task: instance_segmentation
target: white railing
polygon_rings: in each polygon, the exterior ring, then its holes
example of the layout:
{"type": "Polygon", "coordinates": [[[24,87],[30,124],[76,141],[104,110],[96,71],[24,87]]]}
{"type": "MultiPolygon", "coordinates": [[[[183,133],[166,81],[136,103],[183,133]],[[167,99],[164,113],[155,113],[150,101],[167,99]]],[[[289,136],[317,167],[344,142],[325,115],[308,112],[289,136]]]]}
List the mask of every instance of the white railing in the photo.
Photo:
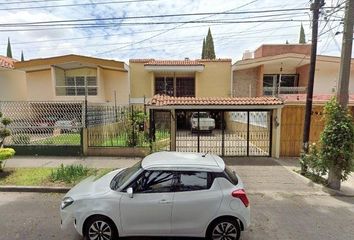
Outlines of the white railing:
{"type": "Polygon", "coordinates": [[[307,90],[307,88],[305,87],[280,87],[280,89],[279,89],[276,87],[263,87],[263,94],[266,95],[278,95],[278,93],[281,94],[305,94],[307,90]]]}

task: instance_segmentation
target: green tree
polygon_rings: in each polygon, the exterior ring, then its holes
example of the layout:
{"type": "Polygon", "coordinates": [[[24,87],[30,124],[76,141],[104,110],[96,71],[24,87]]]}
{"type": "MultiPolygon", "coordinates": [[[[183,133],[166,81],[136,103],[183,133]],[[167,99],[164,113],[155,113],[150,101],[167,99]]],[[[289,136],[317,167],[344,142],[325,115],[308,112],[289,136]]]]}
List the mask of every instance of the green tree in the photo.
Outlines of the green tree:
{"type": "Polygon", "coordinates": [[[320,157],[328,172],[328,187],[339,190],[340,188],[340,182],[347,179],[353,167],[354,151],[354,128],[353,119],[347,108],[342,108],[334,97],[326,104],[324,109],[325,117],[325,128],[321,134],[320,143],[321,147],[320,152],[320,157]]]}
{"type": "Polygon", "coordinates": [[[201,58],[204,59],[205,57],[205,39],[204,37],[203,42],[202,51],[201,58]]]}
{"type": "Polygon", "coordinates": [[[305,44],[306,42],[305,32],[302,23],[301,25],[300,32],[299,43],[301,44],[305,44]]]}
{"type": "Polygon", "coordinates": [[[21,61],[24,61],[24,55],[22,50],[21,53],[21,61]]]}
{"type": "Polygon", "coordinates": [[[216,57],[215,52],[213,39],[210,28],[209,28],[207,36],[206,35],[205,46],[204,59],[215,59],[216,57]]]}
{"type": "Polygon", "coordinates": [[[338,190],[340,189],[340,182],[347,179],[354,166],[354,129],[353,118],[347,108],[344,108],[339,105],[335,98],[333,98],[328,102],[327,102],[324,108],[324,112],[325,128],[321,134],[318,146],[314,144],[310,146],[309,153],[302,155],[300,160],[308,166],[308,170],[315,176],[321,178],[328,173],[328,179],[325,181],[329,187],[338,190]]]}
{"type": "Polygon", "coordinates": [[[10,41],[10,38],[8,38],[7,51],[7,57],[12,58],[12,53],[10,41]]]}
{"type": "Polygon", "coordinates": [[[288,40],[286,40],[286,44],[289,44],[288,40]]]}

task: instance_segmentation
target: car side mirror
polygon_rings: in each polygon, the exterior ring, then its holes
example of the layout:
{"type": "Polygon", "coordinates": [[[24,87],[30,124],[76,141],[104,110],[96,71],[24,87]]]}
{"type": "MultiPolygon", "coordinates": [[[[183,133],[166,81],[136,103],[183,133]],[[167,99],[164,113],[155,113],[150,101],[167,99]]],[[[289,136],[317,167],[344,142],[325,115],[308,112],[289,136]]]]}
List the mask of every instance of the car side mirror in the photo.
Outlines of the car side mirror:
{"type": "Polygon", "coordinates": [[[133,189],[134,188],[130,187],[127,189],[127,193],[130,198],[133,198],[133,189]]]}

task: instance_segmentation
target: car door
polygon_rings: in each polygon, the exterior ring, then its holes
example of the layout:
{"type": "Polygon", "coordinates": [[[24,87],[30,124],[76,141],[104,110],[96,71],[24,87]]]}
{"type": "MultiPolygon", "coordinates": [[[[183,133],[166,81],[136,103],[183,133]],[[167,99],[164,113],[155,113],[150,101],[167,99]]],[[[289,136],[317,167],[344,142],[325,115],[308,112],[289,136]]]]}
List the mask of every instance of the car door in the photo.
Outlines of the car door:
{"type": "Polygon", "coordinates": [[[172,220],[172,234],[190,236],[197,236],[201,234],[204,234],[205,228],[212,218],[213,219],[219,208],[222,200],[222,194],[219,185],[215,182],[213,180],[212,174],[208,172],[198,171],[181,171],[176,174],[175,193],[173,201],[172,220]]]}
{"type": "Polygon", "coordinates": [[[122,198],[120,204],[120,216],[123,232],[128,235],[156,235],[170,234],[171,230],[171,219],[173,195],[172,189],[175,173],[168,171],[145,171],[135,180],[128,186],[133,188],[133,196],[131,199],[126,193],[122,198]]]}

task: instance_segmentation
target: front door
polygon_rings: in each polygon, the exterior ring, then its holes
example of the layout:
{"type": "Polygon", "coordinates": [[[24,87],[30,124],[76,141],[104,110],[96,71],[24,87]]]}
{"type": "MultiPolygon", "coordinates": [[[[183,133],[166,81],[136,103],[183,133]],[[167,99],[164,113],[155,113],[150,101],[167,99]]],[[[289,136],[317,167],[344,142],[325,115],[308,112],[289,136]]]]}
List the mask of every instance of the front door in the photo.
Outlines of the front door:
{"type": "Polygon", "coordinates": [[[171,230],[171,218],[173,199],[172,185],[174,178],[174,173],[167,171],[145,171],[130,185],[133,189],[133,196],[131,199],[128,195],[124,195],[121,200],[120,207],[120,214],[122,227],[124,234],[135,235],[153,235],[170,234],[171,230]]]}

